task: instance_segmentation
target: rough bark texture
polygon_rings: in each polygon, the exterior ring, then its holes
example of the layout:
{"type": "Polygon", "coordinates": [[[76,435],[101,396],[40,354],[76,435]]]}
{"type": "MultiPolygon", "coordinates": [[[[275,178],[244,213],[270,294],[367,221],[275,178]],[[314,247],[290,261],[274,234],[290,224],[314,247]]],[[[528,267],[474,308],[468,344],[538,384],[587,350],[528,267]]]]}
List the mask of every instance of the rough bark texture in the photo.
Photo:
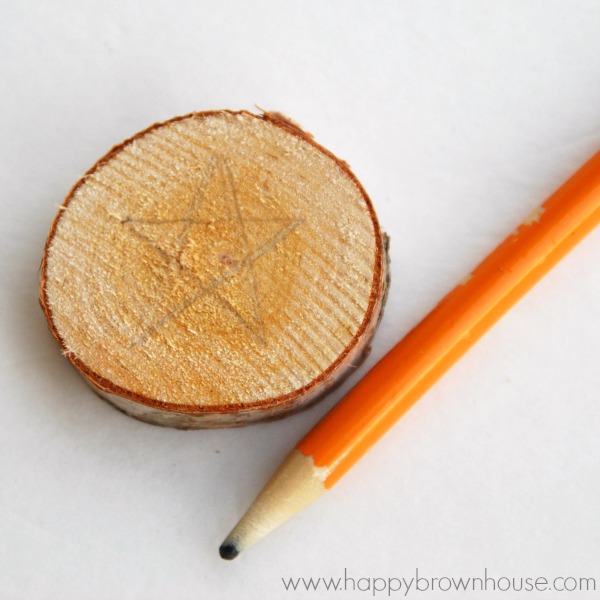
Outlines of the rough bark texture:
{"type": "Polygon", "coordinates": [[[346,164],[321,147],[294,123],[279,114],[221,111],[192,114],[153,126],[116,147],[90,169],[69,193],[51,228],[42,261],[41,302],[51,330],[65,354],[98,393],[125,413],[150,423],[183,428],[234,426],[284,416],[316,401],[353,371],[367,354],[384,305],[389,277],[387,239],[381,232],[371,202],[346,164]]]}

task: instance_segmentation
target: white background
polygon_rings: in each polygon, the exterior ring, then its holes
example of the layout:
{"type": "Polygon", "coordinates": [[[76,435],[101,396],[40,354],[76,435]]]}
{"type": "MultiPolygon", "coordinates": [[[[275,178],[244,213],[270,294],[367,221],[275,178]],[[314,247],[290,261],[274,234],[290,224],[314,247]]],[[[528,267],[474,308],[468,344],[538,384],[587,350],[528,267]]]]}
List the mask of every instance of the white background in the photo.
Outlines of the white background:
{"type": "MultiPolygon", "coordinates": [[[[77,178],[114,144],[152,123],[195,110],[262,107],[287,113],[351,166],[367,190],[392,241],[392,286],[385,317],[368,364],[382,356],[537,205],[600,147],[600,4],[595,1],[291,1],[42,2],[2,0],[0,11],[1,250],[0,599],[329,598],[371,597],[370,593],[285,593],[280,578],[295,576],[373,577],[450,576],[481,576],[484,566],[498,576],[595,576],[600,589],[600,422],[599,383],[600,230],[593,233],[526,297],[326,496],[231,564],[217,557],[220,542],[294,443],[340,398],[353,381],[311,410],[279,422],[234,430],[182,432],[150,426],[124,416],[96,397],[59,352],[37,304],[37,272],[47,231],[59,204],[77,178]]],[[[591,598],[598,595],[545,592],[500,597],[591,598]]],[[[407,596],[429,598],[498,597],[490,594],[422,593],[407,596]]]]}

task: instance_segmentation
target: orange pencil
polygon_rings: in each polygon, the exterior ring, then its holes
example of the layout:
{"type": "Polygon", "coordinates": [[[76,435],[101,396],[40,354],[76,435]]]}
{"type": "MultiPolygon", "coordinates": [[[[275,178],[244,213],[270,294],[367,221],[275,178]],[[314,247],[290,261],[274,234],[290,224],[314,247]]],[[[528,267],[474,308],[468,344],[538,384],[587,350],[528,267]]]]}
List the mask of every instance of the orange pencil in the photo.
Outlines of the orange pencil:
{"type": "Polygon", "coordinates": [[[300,441],[220,547],[220,556],[230,560],[302,509],[330,488],[495,322],[588,233],[600,222],[600,151],[565,183],[453,290],[402,340],[300,441]]]}

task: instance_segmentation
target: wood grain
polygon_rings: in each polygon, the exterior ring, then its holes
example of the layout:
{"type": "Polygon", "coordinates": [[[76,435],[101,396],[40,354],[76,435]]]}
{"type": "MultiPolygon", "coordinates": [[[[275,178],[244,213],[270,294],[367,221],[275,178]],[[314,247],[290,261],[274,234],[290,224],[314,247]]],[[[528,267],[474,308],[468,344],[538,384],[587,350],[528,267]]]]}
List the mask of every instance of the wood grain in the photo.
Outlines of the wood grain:
{"type": "Polygon", "coordinates": [[[311,403],[347,375],[365,355],[382,310],[387,286],[386,244],[368,196],[346,165],[313,141],[310,136],[279,114],[222,111],[189,114],[151,127],[109,151],[73,188],[51,227],[42,265],[41,302],[51,329],[69,359],[101,395],[126,412],[148,422],[184,428],[237,425],[280,416],[311,403]]]}

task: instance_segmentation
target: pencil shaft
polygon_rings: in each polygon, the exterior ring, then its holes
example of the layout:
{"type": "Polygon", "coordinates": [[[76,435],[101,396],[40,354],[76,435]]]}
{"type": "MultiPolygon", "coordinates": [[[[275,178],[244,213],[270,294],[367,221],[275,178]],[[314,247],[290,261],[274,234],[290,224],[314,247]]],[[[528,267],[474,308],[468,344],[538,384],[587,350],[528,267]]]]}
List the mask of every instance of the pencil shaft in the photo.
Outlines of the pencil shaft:
{"type": "Polygon", "coordinates": [[[538,210],[483,261],[464,282],[448,294],[426,318],[422,321],[373,368],[350,392],[297,446],[302,453],[313,458],[316,467],[327,467],[329,473],[324,486],[330,487],[457,361],[495,322],[600,221],[600,153],[598,153],[542,205],[538,210]]]}

